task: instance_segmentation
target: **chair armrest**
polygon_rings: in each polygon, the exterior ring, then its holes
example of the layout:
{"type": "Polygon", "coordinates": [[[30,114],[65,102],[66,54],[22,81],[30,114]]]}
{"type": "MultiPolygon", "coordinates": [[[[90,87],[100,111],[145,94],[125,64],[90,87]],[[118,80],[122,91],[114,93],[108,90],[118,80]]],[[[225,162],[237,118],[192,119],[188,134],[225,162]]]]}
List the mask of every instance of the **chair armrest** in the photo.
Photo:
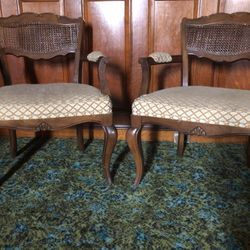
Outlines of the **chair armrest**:
{"type": "Polygon", "coordinates": [[[100,51],[93,51],[87,55],[87,60],[91,62],[98,62],[98,61],[101,57],[105,57],[103,53],[100,51]]]}
{"type": "Polygon", "coordinates": [[[148,57],[153,59],[155,63],[168,63],[172,61],[172,56],[169,54],[165,52],[154,52],[150,54],[149,55],[148,57]]]}
{"type": "Polygon", "coordinates": [[[153,52],[155,53],[151,53],[148,57],[143,57],[139,59],[139,63],[141,64],[142,74],[142,79],[140,93],[139,95],[147,94],[149,89],[149,86],[151,78],[151,66],[154,65],[165,64],[178,63],[182,63],[182,56],[180,55],[175,55],[171,56],[171,55],[165,52],[153,52]]]}
{"type": "Polygon", "coordinates": [[[182,56],[180,55],[171,55],[165,52],[153,52],[147,57],[143,57],[139,58],[139,63],[141,64],[142,61],[148,61],[146,62],[150,65],[164,64],[175,63],[182,63],[182,56]]]}
{"type": "Polygon", "coordinates": [[[106,67],[109,60],[108,59],[102,52],[98,51],[93,51],[87,55],[87,61],[98,64],[98,77],[100,84],[100,89],[103,94],[110,95],[110,91],[108,87],[106,76],[106,67]]]}

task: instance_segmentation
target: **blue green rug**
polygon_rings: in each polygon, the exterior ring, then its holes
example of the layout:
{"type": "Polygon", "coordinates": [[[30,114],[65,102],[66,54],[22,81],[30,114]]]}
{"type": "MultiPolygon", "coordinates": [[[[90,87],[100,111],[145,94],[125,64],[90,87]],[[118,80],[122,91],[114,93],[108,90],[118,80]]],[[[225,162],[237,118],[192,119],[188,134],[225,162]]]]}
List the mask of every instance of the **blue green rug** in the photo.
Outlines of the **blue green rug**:
{"type": "MultiPolygon", "coordinates": [[[[113,155],[111,166],[115,175],[115,184],[109,187],[104,180],[101,165],[101,160],[103,141],[95,140],[88,145],[84,153],[78,152],[75,139],[51,139],[3,184],[0,188],[0,249],[98,249],[102,250],[167,249],[227,249],[231,250],[242,249],[250,249],[250,170],[246,166],[245,150],[244,145],[202,144],[193,143],[187,146],[184,157],[180,158],[176,156],[176,145],[167,142],[155,143],[144,143],[143,148],[146,158],[147,172],[142,182],[135,191],[132,186],[135,176],[135,167],[132,156],[129,151],[126,142],[122,141],[118,142],[113,155]]],[[[7,139],[1,138],[0,149],[0,178],[4,176],[13,165],[8,153],[9,148],[7,139]]],[[[19,145],[25,144],[29,139],[19,139],[19,145]]]]}

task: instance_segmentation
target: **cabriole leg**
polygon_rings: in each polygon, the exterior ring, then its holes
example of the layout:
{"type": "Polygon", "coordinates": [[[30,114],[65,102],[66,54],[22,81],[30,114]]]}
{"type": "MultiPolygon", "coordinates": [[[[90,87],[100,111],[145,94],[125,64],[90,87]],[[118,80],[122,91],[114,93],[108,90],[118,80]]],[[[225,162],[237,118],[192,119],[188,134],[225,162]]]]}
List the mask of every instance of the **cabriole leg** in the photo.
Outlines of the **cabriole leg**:
{"type": "Polygon", "coordinates": [[[138,186],[142,178],[144,170],[144,166],[142,149],[141,140],[141,128],[130,128],[127,133],[127,141],[130,149],[135,161],[136,169],[136,177],[134,183],[134,187],[138,186]]]}
{"type": "Polygon", "coordinates": [[[110,172],[110,164],[112,153],[116,144],[117,140],[117,132],[114,126],[103,126],[104,134],[104,140],[103,159],[103,165],[105,178],[106,178],[109,184],[112,184],[112,180],[110,172]]]}

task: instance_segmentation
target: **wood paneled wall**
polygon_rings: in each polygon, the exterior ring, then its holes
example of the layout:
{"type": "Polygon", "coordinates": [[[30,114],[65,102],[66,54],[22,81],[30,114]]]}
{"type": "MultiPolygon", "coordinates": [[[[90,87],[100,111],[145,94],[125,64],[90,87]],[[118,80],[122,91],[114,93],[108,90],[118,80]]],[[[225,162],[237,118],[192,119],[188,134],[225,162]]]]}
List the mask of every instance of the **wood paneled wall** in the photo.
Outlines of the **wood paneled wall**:
{"type": "MultiPolygon", "coordinates": [[[[250,11],[250,0],[0,0],[0,16],[7,16],[24,12],[52,12],[73,17],[81,17],[85,20],[92,32],[92,50],[100,50],[111,59],[108,69],[108,78],[115,110],[125,111],[129,112],[132,101],[138,96],[141,78],[141,71],[138,61],[138,57],[145,56],[154,51],[166,51],[172,54],[180,54],[180,22],[183,17],[188,17],[193,18],[218,12],[225,12],[230,13],[238,11],[250,11]]],[[[249,79],[250,79],[249,63],[236,63],[232,66],[225,66],[215,67],[206,61],[199,62],[194,60],[192,67],[192,82],[195,84],[204,84],[216,86],[225,86],[246,89],[250,89],[249,79]]],[[[154,68],[152,77],[154,83],[151,87],[151,91],[167,86],[176,86],[180,85],[180,65],[173,65],[169,67],[167,73],[163,73],[164,66],[154,68]]],[[[39,65],[36,70],[40,76],[39,81],[44,82],[53,81],[58,82],[67,80],[70,73],[70,67],[63,61],[61,66],[50,70],[48,65],[39,65]],[[42,73],[42,69],[46,71],[46,74],[42,73]]],[[[10,58],[9,64],[15,65],[12,75],[13,80],[18,83],[25,80],[23,61],[10,58]]],[[[96,80],[96,74],[87,78],[96,80]]]]}

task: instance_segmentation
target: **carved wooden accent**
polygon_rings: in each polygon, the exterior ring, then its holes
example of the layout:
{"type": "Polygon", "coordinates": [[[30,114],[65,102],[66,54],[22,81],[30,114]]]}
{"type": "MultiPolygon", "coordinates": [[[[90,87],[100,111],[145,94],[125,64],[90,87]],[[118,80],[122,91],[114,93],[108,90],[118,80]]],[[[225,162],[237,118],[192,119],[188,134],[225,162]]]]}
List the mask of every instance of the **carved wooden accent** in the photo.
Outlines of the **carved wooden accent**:
{"type": "Polygon", "coordinates": [[[201,136],[205,136],[206,134],[206,132],[202,127],[198,126],[196,127],[189,132],[189,134],[194,135],[201,136]]]}
{"type": "Polygon", "coordinates": [[[48,131],[52,129],[52,128],[48,123],[44,122],[41,123],[37,126],[35,130],[38,131],[48,131]]]}

